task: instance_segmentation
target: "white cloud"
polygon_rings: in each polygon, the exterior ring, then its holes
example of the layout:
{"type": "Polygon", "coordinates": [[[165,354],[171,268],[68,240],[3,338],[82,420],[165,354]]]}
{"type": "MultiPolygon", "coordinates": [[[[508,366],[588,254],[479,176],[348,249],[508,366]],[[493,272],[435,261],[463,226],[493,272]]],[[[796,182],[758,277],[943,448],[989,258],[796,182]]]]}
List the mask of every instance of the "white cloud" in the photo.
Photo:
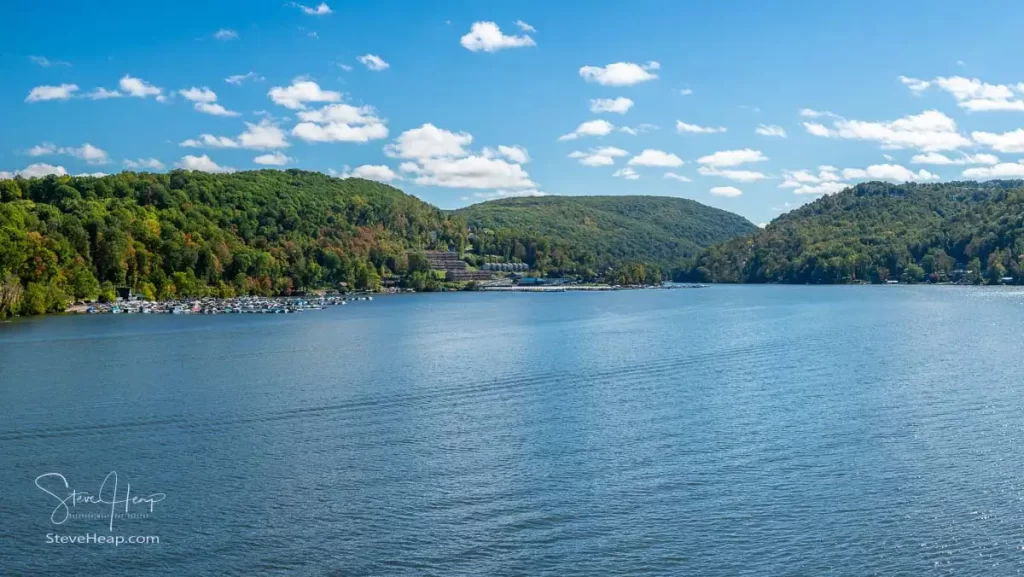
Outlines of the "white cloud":
{"type": "MultiPolygon", "coordinates": [[[[986,154],[964,155],[959,158],[950,158],[942,154],[934,152],[930,152],[925,154],[919,154],[912,157],[911,162],[913,164],[948,165],[964,165],[973,164],[994,165],[999,163],[999,159],[996,155],[986,154]]],[[[887,160],[891,160],[890,156],[887,160]]]]}
{"type": "Polygon", "coordinates": [[[34,157],[54,154],[57,152],[57,148],[54,144],[45,142],[41,144],[34,146],[26,152],[27,154],[34,157]]]}
{"type": "Polygon", "coordinates": [[[723,133],[727,131],[727,128],[723,127],[706,127],[687,123],[677,120],[676,125],[676,131],[679,133],[708,134],[717,133],[723,133]]]}
{"type": "Polygon", "coordinates": [[[1024,101],[1019,98],[1014,98],[1015,93],[1024,93],[1024,88],[1019,84],[1014,87],[984,83],[978,79],[972,79],[956,76],[935,78],[934,82],[936,86],[952,95],[957,102],[958,106],[969,111],[1024,111],[1024,101]]]}
{"type": "Polygon", "coordinates": [[[124,166],[129,169],[145,169],[160,170],[164,168],[164,164],[157,159],[153,158],[141,158],[136,160],[127,159],[123,161],[124,166]]]}
{"type": "Polygon", "coordinates": [[[371,106],[358,107],[346,104],[332,104],[316,110],[299,112],[298,116],[302,121],[293,128],[292,135],[309,142],[367,142],[371,140],[386,138],[389,132],[384,120],[377,117],[375,109],[371,106]]]}
{"type": "Polygon", "coordinates": [[[343,63],[337,63],[338,67],[347,72],[352,71],[353,67],[350,65],[343,63]]]}
{"type": "Polygon", "coordinates": [[[340,92],[322,90],[316,82],[296,78],[289,87],[274,87],[267,93],[271,100],[276,104],[295,110],[305,110],[307,103],[339,102],[342,96],[340,92]]]}
{"type": "Polygon", "coordinates": [[[591,149],[587,152],[575,151],[567,155],[571,158],[577,159],[581,165],[593,167],[600,166],[609,166],[614,164],[616,158],[628,155],[628,151],[615,147],[602,147],[591,149]]]}
{"type": "Polygon", "coordinates": [[[870,122],[842,119],[834,120],[833,129],[817,123],[803,123],[806,130],[812,135],[830,138],[871,141],[877,142],[885,149],[917,148],[923,151],[941,151],[954,150],[971,144],[970,140],[959,133],[955,121],[937,110],[929,110],[917,115],[906,116],[893,121],[870,122]]]}
{"type": "Polygon", "coordinates": [[[322,2],[317,6],[313,7],[307,6],[293,2],[289,5],[301,9],[305,14],[310,15],[322,16],[331,14],[333,11],[326,3],[322,2]]]}
{"type": "Polygon", "coordinates": [[[518,161],[528,160],[527,151],[522,147],[500,145],[496,150],[487,148],[478,154],[472,154],[466,149],[473,141],[473,136],[465,132],[455,133],[427,123],[418,128],[407,130],[397,137],[394,142],[384,147],[384,153],[390,157],[416,160],[413,162],[404,162],[398,167],[402,172],[410,173],[413,182],[418,185],[457,188],[502,189],[524,189],[537,187],[518,161]]]}
{"type": "Polygon", "coordinates": [[[841,191],[851,186],[841,182],[828,181],[813,185],[800,185],[793,190],[794,194],[803,195],[834,194],[841,191]]]}
{"type": "Polygon", "coordinates": [[[346,170],[341,176],[343,178],[359,178],[381,182],[389,183],[400,177],[391,169],[385,165],[362,165],[351,171],[346,170]]]}
{"type": "Polygon", "coordinates": [[[627,86],[657,79],[659,77],[652,72],[661,68],[658,62],[652,61],[642,65],[630,62],[619,62],[610,64],[604,67],[584,66],[579,69],[580,76],[587,82],[593,82],[607,86],[627,86]]]}
{"type": "Polygon", "coordinates": [[[749,149],[733,150],[719,151],[707,156],[699,157],[698,163],[719,168],[724,167],[732,167],[747,163],[767,161],[769,159],[763,155],[761,151],[749,149]]]}
{"type": "Polygon", "coordinates": [[[904,76],[898,76],[899,80],[913,92],[918,94],[926,90],[930,87],[931,83],[927,81],[904,76]]]}
{"type": "Polygon", "coordinates": [[[1024,178],[1024,163],[1019,161],[1016,163],[1001,163],[993,166],[970,168],[963,171],[963,176],[967,178],[974,179],[1009,178],[1024,178]]]}
{"type": "Polygon", "coordinates": [[[384,149],[386,156],[408,159],[417,159],[467,156],[468,152],[464,148],[472,143],[473,137],[466,132],[454,133],[427,123],[418,128],[405,131],[391,144],[387,145],[384,149]]]}
{"type": "Polygon", "coordinates": [[[217,101],[217,96],[213,91],[206,87],[201,88],[194,87],[180,90],[179,93],[188,100],[194,102],[206,102],[208,103],[217,101]]]}
{"type": "Polygon", "coordinates": [[[655,125],[647,123],[643,123],[634,127],[625,126],[619,127],[618,131],[634,136],[654,130],[659,128],[655,125]]]}
{"type": "Polygon", "coordinates": [[[81,173],[74,175],[77,177],[85,177],[100,178],[108,175],[107,173],[99,172],[93,172],[91,173],[81,173]]]}
{"type": "Polygon", "coordinates": [[[800,116],[810,118],[831,117],[836,116],[830,112],[824,111],[820,111],[808,108],[804,108],[799,111],[800,116]]]}
{"type": "Polygon", "coordinates": [[[503,159],[489,158],[479,155],[472,155],[460,158],[443,157],[421,158],[415,171],[416,175],[413,181],[419,185],[455,188],[477,188],[486,189],[503,188],[514,189],[536,187],[520,164],[510,163],[503,159]]]}
{"type": "Polygon", "coordinates": [[[285,133],[275,124],[270,119],[264,118],[257,124],[246,122],[247,129],[236,138],[203,134],[197,139],[189,139],[182,142],[178,146],[187,147],[232,148],[242,148],[258,150],[276,149],[289,147],[290,143],[286,140],[285,133]]]}
{"type": "Polygon", "coordinates": [[[109,162],[109,156],[107,152],[93,145],[86,143],[79,147],[57,147],[51,143],[44,142],[29,149],[26,154],[34,157],[58,154],[69,155],[84,161],[90,164],[105,164],[109,162]]]}
{"type": "Polygon", "coordinates": [[[93,100],[102,100],[112,98],[119,98],[125,96],[121,92],[114,90],[108,90],[102,87],[98,87],[93,91],[84,95],[93,100]]]}
{"type": "Polygon", "coordinates": [[[233,75],[226,78],[225,82],[236,85],[240,85],[247,81],[261,81],[265,78],[251,71],[245,74],[233,75]]]}
{"type": "Polygon", "coordinates": [[[592,99],[590,108],[591,112],[596,113],[610,112],[613,113],[624,114],[635,104],[631,99],[623,97],[619,97],[614,99],[592,99]]]}
{"type": "Polygon", "coordinates": [[[219,29],[214,33],[213,37],[218,40],[228,40],[237,39],[239,36],[237,32],[233,30],[229,29],[219,29]]]}
{"type": "Polygon", "coordinates": [[[1005,153],[1019,153],[1024,152],[1024,129],[1017,129],[1013,131],[1000,134],[978,131],[972,132],[971,136],[976,142],[987,146],[997,151],[1005,153]]]}
{"type": "Polygon", "coordinates": [[[277,152],[264,154],[253,158],[253,163],[262,165],[277,166],[284,166],[293,161],[293,159],[287,156],[278,150],[277,152]]]}
{"type": "Polygon", "coordinates": [[[236,117],[241,115],[240,113],[229,110],[217,103],[210,103],[200,102],[194,104],[194,108],[198,111],[203,113],[220,116],[236,117]]]}
{"type": "Polygon", "coordinates": [[[680,90],[680,94],[684,96],[688,96],[693,94],[693,90],[688,88],[686,89],[682,89],[680,90]]]}
{"type": "Polygon", "coordinates": [[[5,171],[0,172],[0,180],[7,179],[11,179],[17,176],[30,179],[51,175],[63,176],[68,174],[64,167],[41,163],[34,163],[21,170],[16,171],[13,173],[5,171]]]}
{"type": "Polygon", "coordinates": [[[51,60],[45,57],[41,56],[28,56],[29,60],[38,65],[45,68],[51,67],[64,66],[72,66],[69,62],[57,60],[51,60]]]}
{"type": "Polygon", "coordinates": [[[36,102],[52,100],[65,100],[71,98],[73,94],[79,90],[78,86],[74,84],[62,84],[58,86],[39,86],[32,88],[24,102],[36,102]]]}
{"type": "Polygon", "coordinates": [[[358,57],[359,61],[370,70],[375,71],[382,71],[388,69],[391,65],[378,56],[373,54],[366,54],[358,57]]]}
{"type": "Polygon", "coordinates": [[[700,166],[697,172],[703,176],[717,176],[740,182],[752,182],[768,178],[765,174],[756,171],[725,169],[720,169],[713,165],[709,166],[700,166]]]}
{"type": "Polygon", "coordinates": [[[517,36],[503,34],[497,24],[493,22],[476,22],[472,24],[470,32],[461,37],[460,43],[465,48],[474,52],[480,51],[493,52],[504,49],[522,47],[531,47],[536,45],[535,41],[529,35],[517,36]]]}
{"type": "Polygon", "coordinates": [[[672,172],[666,172],[663,177],[665,179],[671,179],[676,180],[682,182],[692,182],[691,178],[672,172]]]}
{"type": "Polygon", "coordinates": [[[843,178],[849,180],[854,180],[869,179],[889,181],[899,183],[911,181],[936,180],[939,176],[922,169],[916,173],[900,165],[886,164],[868,166],[866,169],[843,169],[842,174],[843,178]]]}
{"type": "Polygon", "coordinates": [[[474,200],[481,201],[494,200],[503,198],[520,197],[534,197],[547,196],[547,193],[534,189],[528,189],[524,190],[498,190],[491,192],[480,192],[474,193],[470,196],[464,196],[460,199],[466,201],[474,200]]]}
{"type": "Polygon", "coordinates": [[[614,126],[606,120],[599,119],[581,123],[573,132],[561,136],[558,140],[573,140],[581,136],[604,136],[610,133],[614,130],[614,126]]]}
{"type": "Polygon", "coordinates": [[[57,151],[85,161],[90,164],[105,164],[109,162],[109,156],[107,152],[86,142],[80,147],[70,147],[62,148],[57,151]]]}
{"type": "Polygon", "coordinates": [[[784,138],[788,137],[783,127],[776,125],[769,125],[761,124],[755,129],[755,133],[764,136],[779,137],[784,138]]]}
{"type": "Polygon", "coordinates": [[[640,176],[633,168],[629,167],[625,167],[616,171],[611,175],[614,177],[619,177],[623,178],[627,180],[636,180],[640,178],[640,176]]]}
{"type": "Polygon", "coordinates": [[[521,164],[529,163],[530,158],[528,152],[524,147],[518,146],[511,146],[499,145],[497,148],[500,155],[514,162],[521,164]]]}
{"type": "Polygon", "coordinates": [[[535,33],[536,29],[532,26],[522,20],[516,20],[515,23],[519,28],[522,32],[529,33],[535,33]]]}
{"type": "Polygon", "coordinates": [[[129,96],[141,98],[146,98],[150,96],[157,97],[158,101],[163,96],[162,89],[151,84],[141,79],[133,77],[129,75],[125,75],[119,82],[120,91],[129,96]]]}
{"type": "Polygon", "coordinates": [[[628,165],[635,166],[662,167],[677,167],[684,164],[683,160],[674,154],[659,150],[651,149],[645,149],[639,155],[635,156],[628,161],[628,165]]]}
{"type": "Polygon", "coordinates": [[[722,186],[720,187],[714,187],[710,189],[711,194],[718,196],[727,197],[731,198],[741,196],[743,191],[735,187],[729,186],[722,186]]]}
{"type": "Polygon", "coordinates": [[[181,158],[176,165],[179,168],[189,170],[213,173],[226,173],[235,172],[234,168],[223,166],[217,164],[205,155],[199,156],[187,155],[181,158]]]}

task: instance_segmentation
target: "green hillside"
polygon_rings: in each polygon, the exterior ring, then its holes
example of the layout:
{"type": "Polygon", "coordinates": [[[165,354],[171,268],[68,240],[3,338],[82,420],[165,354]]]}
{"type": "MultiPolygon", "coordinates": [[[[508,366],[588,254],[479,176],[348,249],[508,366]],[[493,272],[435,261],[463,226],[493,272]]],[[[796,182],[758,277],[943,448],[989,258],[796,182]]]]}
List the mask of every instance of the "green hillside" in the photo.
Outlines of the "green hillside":
{"type": "Polygon", "coordinates": [[[877,182],[866,183],[821,198],[774,220],[762,231],[715,246],[700,255],[684,278],[717,282],[844,283],[849,282],[901,280],[906,282],[956,280],[971,282],[997,282],[1009,275],[1018,283],[1024,266],[1024,181],[993,181],[984,183],[964,182],[895,185],[877,182]]]}
{"type": "Polygon", "coordinates": [[[549,254],[558,257],[553,266],[569,269],[599,269],[633,263],[653,264],[666,271],[680,266],[704,248],[753,231],[757,227],[740,216],[681,198],[643,196],[548,196],[542,197],[511,198],[477,204],[455,211],[475,234],[474,242],[482,254],[504,254],[517,239],[541,239],[547,244],[549,254]]]}

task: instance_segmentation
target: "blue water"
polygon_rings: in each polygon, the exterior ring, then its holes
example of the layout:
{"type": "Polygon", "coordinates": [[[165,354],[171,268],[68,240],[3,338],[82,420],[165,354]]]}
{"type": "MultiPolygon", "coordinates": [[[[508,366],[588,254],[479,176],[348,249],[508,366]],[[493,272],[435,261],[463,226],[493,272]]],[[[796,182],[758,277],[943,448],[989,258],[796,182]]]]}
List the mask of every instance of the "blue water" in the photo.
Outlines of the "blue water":
{"type": "Polygon", "coordinates": [[[1024,570],[1024,291],[946,287],[799,287],[765,286],[583,294],[447,294],[386,297],[315,313],[267,316],[97,316],[45,318],[0,325],[0,575],[38,575],[581,575],[1012,575],[1024,570]],[[137,495],[164,494],[146,518],[118,518],[109,530],[109,506],[83,503],[73,510],[86,515],[55,526],[50,518],[59,500],[35,486],[38,475],[60,472],[71,488],[95,493],[111,470],[137,495]],[[47,544],[47,534],[87,535],[159,536],[159,545],[47,544]]]}

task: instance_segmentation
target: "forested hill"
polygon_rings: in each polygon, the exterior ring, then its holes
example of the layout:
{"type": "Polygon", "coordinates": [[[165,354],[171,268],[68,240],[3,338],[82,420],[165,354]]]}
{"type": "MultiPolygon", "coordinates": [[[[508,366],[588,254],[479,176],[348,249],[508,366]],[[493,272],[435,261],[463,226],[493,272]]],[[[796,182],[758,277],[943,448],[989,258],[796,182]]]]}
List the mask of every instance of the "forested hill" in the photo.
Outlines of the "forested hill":
{"type": "Polygon", "coordinates": [[[681,265],[704,248],[756,230],[756,226],[740,216],[686,199],[667,197],[639,196],[547,196],[543,197],[510,198],[476,204],[453,212],[465,219],[471,231],[488,230],[493,236],[544,239],[554,246],[562,246],[573,255],[571,260],[599,270],[604,267],[638,262],[653,263],[666,272],[681,265]]]}
{"type": "Polygon", "coordinates": [[[341,282],[360,288],[378,285],[380,271],[404,272],[406,249],[445,248],[465,242],[466,229],[433,207],[390,186],[362,179],[340,179],[314,172],[265,170],[228,174],[176,171],[166,174],[124,172],[106,177],[51,177],[0,181],[0,278],[0,287],[19,281],[24,291],[21,312],[34,313],[62,309],[67,300],[110,295],[115,287],[127,286],[152,298],[214,294],[275,294],[341,282]]]}
{"type": "Polygon", "coordinates": [[[971,282],[999,282],[1009,275],[1019,284],[1024,266],[1024,181],[993,181],[895,185],[877,182],[865,183],[819,199],[774,220],[762,231],[712,247],[699,256],[686,279],[720,282],[838,283],[901,280],[905,282],[960,280],[971,282]]]}

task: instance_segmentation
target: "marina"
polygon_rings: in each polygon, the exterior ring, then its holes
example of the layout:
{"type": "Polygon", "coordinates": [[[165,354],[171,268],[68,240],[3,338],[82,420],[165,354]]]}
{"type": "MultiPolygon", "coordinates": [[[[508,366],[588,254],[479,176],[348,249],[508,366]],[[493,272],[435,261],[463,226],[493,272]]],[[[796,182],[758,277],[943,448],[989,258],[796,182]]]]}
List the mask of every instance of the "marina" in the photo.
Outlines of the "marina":
{"type": "Polygon", "coordinates": [[[78,314],[177,314],[181,315],[196,314],[289,314],[311,311],[323,310],[329,307],[347,305],[351,303],[372,301],[374,297],[367,295],[346,296],[286,297],[268,297],[248,296],[232,298],[201,298],[164,301],[125,300],[109,303],[77,303],[68,309],[67,313],[78,314]]]}

